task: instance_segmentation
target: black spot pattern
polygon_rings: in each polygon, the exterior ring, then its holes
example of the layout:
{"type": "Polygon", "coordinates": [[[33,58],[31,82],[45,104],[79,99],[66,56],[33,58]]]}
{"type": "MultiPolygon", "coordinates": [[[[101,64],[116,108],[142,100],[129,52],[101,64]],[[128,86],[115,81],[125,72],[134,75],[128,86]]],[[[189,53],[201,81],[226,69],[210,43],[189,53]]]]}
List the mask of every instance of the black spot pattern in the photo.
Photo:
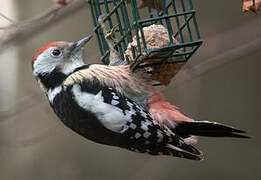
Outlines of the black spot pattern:
{"type": "Polygon", "coordinates": [[[173,133],[166,127],[162,127],[157,122],[152,119],[149,113],[136,103],[130,99],[127,98],[118,92],[112,87],[103,86],[96,80],[89,82],[88,80],[84,80],[80,85],[81,91],[97,95],[100,91],[105,103],[115,106],[122,114],[125,117],[123,126],[120,132],[114,132],[104,126],[98,118],[97,114],[93,113],[90,111],[82,108],[76,101],[72,92],[72,85],[68,87],[55,97],[52,106],[58,117],[63,121],[65,125],[86,138],[99,143],[125,148],[135,152],[148,153],[152,155],[158,155],[162,154],[188,158],[191,159],[198,159],[199,152],[192,146],[187,144],[178,136],[173,133]],[[166,147],[168,143],[187,151],[186,153],[177,151],[166,147]]]}
{"type": "Polygon", "coordinates": [[[136,103],[130,99],[122,95],[118,92],[112,87],[108,87],[102,86],[97,82],[92,82],[91,90],[89,89],[90,85],[88,85],[89,81],[84,81],[81,86],[83,91],[90,93],[96,94],[101,91],[105,103],[113,105],[113,100],[116,100],[118,103],[114,106],[120,109],[125,117],[126,122],[120,134],[125,140],[121,147],[123,147],[133,151],[144,153],[148,153],[154,155],[162,154],[166,154],[170,155],[169,151],[166,151],[166,144],[172,144],[177,147],[186,149],[186,151],[197,152],[192,146],[186,144],[181,138],[174,134],[166,127],[161,127],[158,122],[152,119],[149,113],[136,103]]]}

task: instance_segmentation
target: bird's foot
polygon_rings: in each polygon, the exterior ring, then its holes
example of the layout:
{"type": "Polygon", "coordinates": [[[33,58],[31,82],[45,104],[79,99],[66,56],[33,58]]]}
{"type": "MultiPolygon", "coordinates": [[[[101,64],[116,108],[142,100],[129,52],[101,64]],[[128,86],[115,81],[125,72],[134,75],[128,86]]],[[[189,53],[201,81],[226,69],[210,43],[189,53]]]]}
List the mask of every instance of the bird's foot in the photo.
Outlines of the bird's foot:
{"type": "Polygon", "coordinates": [[[109,40],[109,39],[115,41],[114,37],[112,36],[115,34],[116,30],[119,25],[115,25],[110,31],[106,33],[105,38],[109,40]]]}

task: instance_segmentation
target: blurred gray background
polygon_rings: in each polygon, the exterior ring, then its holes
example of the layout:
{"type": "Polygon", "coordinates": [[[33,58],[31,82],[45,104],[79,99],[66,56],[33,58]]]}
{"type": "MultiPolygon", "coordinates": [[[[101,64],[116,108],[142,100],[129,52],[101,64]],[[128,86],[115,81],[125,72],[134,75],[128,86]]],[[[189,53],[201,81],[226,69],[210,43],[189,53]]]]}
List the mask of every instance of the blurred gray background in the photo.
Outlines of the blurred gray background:
{"type": "MultiPolygon", "coordinates": [[[[261,89],[260,83],[261,71],[261,15],[241,12],[242,1],[235,0],[203,1],[193,1],[197,11],[198,23],[204,43],[167,88],[161,88],[171,102],[180,107],[183,113],[198,120],[209,120],[223,122],[248,131],[253,138],[249,140],[229,139],[200,138],[197,147],[205,153],[205,160],[200,162],[168,157],[155,157],[139,154],[116,148],[97,144],[86,140],[65,127],[54,114],[32,75],[31,66],[31,59],[37,49],[53,41],[59,40],[74,41],[92,33],[93,28],[88,3],[80,9],[40,32],[27,41],[0,52],[1,63],[0,68],[0,175],[0,180],[53,180],[62,179],[66,180],[85,179],[142,180],[146,179],[155,180],[168,180],[172,179],[181,180],[234,180],[256,180],[261,179],[260,163],[261,157],[260,153],[261,143],[260,95],[261,89]]],[[[53,1],[29,0],[1,0],[0,12],[4,13],[17,21],[23,21],[39,14],[52,6],[53,1]]],[[[87,63],[100,63],[97,43],[95,37],[86,47],[85,55],[87,63]]]]}

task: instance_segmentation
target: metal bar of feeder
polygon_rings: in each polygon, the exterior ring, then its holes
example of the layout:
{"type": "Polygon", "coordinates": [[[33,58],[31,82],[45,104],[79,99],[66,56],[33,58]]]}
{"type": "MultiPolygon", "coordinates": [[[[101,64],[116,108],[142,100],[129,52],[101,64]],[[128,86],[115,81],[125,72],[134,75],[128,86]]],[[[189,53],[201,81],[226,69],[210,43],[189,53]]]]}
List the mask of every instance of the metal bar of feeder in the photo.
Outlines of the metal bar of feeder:
{"type": "MultiPolygon", "coordinates": [[[[95,15],[94,8],[92,5],[92,3],[93,5],[92,0],[90,0],[89,3],[90,4],[92,17],[94,26],[98,25],[97,24],[97,22],[95,18],[94,19],[95,15]]],[[[102,43],[100,38],[98,34],[98,31],[95,31],[98,41],[98,43],[99,47],[102,47],[102,43]]],[[[100,53],[103,54],[104,52],[103,53],[103,48],[99,48],[100,49],[100,53]]]]}
{"type": "MultiPolygon", "coordinates": [[[[115,9],[116,18],[118,23],[119,31],[122,37],[123,35],[123,33],[122,26],[118,11],[118,9],[119,8],[115,9]]],[[[122,41],[119,41],[118,45],[120,52],[122,60],[124,57],[124,50],[122,48],[121,44],[123,41],[123,43],[126,48],[126,43],[124,39],[122,39],[122,41]]],[[[114,7],[115,6],[117,6],[116,0],[113,0],[114,7]]],[[[124,0],[119,1],[122,3],[123,3],[124,0]]]]}
{"type": "MultiPolygon", "coordinates": [[[[166,17],[165,21],[167,26],[169,38],[171,44],[173,44],[173,39],[172,34],[173,36],[173,31],[171,23],[168,17],[167,19],[166,17]]],[[[163,9],[163,14],[168,15],[167,10],[165,6],[165,0],[163,0],[161,1],[163,9]]]]}
{"type": "MultiPolygon", "coordinates": [[[[109,9],[107,0],[104,0],[104,4],[107,15],[110,11],[109,9]]],[[[109,19],[108,17],[110,29],[114,28],[113,27],[113,24],[110,16],[109,19]]]]}
{"type": "MultiPolygon", "coordinates": [[[[190,25],[188,20],[187,19],[187,14],[184,14],[184,20],[187,27],[189,38],[190,41],[193,41],[192,36],[190,25]]],[[[185,1],[181,0],[181,5],[184,13],[185,11],[186,13],[185,4],[184,6],[184,2],[185,1]]]]}
{"type": "MultiPolygon", "coordinates": [[[[105,22],[114,12],[115,14],[115,12],[122,3],[124,3],[124,0],[122,0],[122,2],[121,0],[119,4],[117,4],[116,8],[115,6],[111,12],[110,10],[110,13],[106,15],[106,17],[104,19],[105,22]]],[[[100,27],[99,23],[94,29],[95,32],[99,27],[100,29],[100,27]]],[[[97,18],[99,15],[96,15],[97,18]]]]}
{"type": "MultiPolygon", "coordinates": [[[[193,20],[195,28],[196,34],[197,34],[197,38],[200,39],[200,37],[201,39],[200,34],[197,22],[195,17],[195,13],[193,16],[193,20]]],[[[192,1],[193,0],[189,0],[190,8],[190,9],[194,9],[192,1]]]]}
{"type": "Polygon", "coordinates": [[[164,19],[168,18],[181,16],[187,14],[194,14],[195,12],[195,10],[190,10],[190,11],[179,13],[169,15],[165,15],[158,17],[150,18],[142,20],[138,20],[138,23],[144,23],[148,22],[152,20],[157,20],[164,19]]]}
{"type": "MultiPolygon", "coordinates": [[[[159,18],[161,15],[160,11],[158,10],[160,10],[158,4],[157,0],[154,0],[155,7],[157,10],[157,14],[159,18]]],[[[163,23],[161,19],[160,20],[160,24],[164,25],[163,24],[163,23]]]]}
{"type": "Polygon", "coordinates": [[[139,19],[138,14],[134,11],[137,10],[137,6],[136,1],[131,1],[132,11],[133,16],[134,20],[133,26],[135,27],[136,33],[137,43],[138,51],[136,57],[134,55],[133,58],[136,59],[141,55],[141,47],[139,37],[139,33],[138,35],[139,30],[138,25],[139,27],[139,23],[137,23],[139,19]]]}
{"type": "MultiPolygon", "coordinates": [[[[180,30],[184,29],[186,27],[186,23],[184,23],[180,26],[179,24],[178,27],[178,32],[176,32],[173,36],[175,37],[173,38],[178,37],[176,36],[180,33],[179,32],[183,32],[179,30],[182,29],[180,30]]],[[[193,17],[194,15],[193,14],[188,18],[187,19],[189,22],[193,17]]],[[[182,38],[183,38],[183,37],[182,36],[182,38]]]]}
{"type": "Polygon", "coordinates": [[[169,55],[165,55],[153,56],[146,58],[149,59],[155,59],[166,58],[167,56],[172,57],[177,57],[191,54],[192,52],[193,54],[193,50],[188,50],[190,51],[182,52],[184,51],[180,52],[173,52],[174,54],[169,55]]]}
{"type": "Polygon", "coordinates": [[[185,47],[190,46],[200,45],[202,42],[202,40],[195,40],[197,41],[189,42],[185,42],[181,44],[175,44],[164,47],[158,48],[153,49],[153,50],[149,49],[147,50],[148,52],[149,55],[151,52],[157,52],[168,51],[172,49],[170,48],[174,48],[178,49],[181,48],[185,46],[185,47]]]}

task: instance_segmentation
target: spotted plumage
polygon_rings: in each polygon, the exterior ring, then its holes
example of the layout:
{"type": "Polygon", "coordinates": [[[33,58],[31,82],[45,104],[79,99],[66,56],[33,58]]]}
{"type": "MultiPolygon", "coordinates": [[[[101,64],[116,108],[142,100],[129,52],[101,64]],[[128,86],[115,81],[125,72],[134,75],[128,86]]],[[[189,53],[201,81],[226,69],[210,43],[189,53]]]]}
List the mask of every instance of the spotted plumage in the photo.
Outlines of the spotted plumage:
{"type": "Polygon", "coordinates": [[[201,153],[186,140],[196,135],[247,137],[238,133],[244,132],[234,128],[211,122],[202,122],[198,123],[189,118],[185,119],[183,115],[172,105],[164,100],[151,85],[150,77],[141,72],[133,72],[129,65],[113,66],[100,65],[98,64],[87,65],[83,62],[82,55],[82,47],[91,37],[87,37],[75,43],[55,42],[40,49],[33,58],[33,73],[48,99],[53,110],[65,125],[80,135],[88,139],[98,143],[124,148],[132,151],[154,155],[167,155],[196,160],[201,160],[201,153]]]}
{"type": "MultiPolygon", "coordinates": [[[[156,155],[163,154],[168,155],[183,156],[192,159],[200,159],[198,150],[187,144],[180,138],[169,130],[167,127],[163,128],[159,124],[151,118],[150,114],[135,102],[119,93],[112,87],[103,86],[96,81],[91,81],[85,80],[80,83],[76,83],[62,90],[54,97],[52,106],[57,114],[67,126],[87,138],[92,140],[98,137],[96,133],[111,133],[104,140],[103,137],[99,138],[99,142],[104,144],[115,145],[134,151],[156,155]],[[70,112],[71,109],[78,109],[80,112],[70,112]],[[177,147],[177,149],[169,148],[168,144],[177,147]],[[87,120],[78,121],[82,117],[87,120]],[[89,129],[95,129],[95,132],[91,131],[89,129]],[[112,103],[117,100],[117,104],[112,103]]],[[[54,88],[54,92],[58,91],[54,88]]]]}

